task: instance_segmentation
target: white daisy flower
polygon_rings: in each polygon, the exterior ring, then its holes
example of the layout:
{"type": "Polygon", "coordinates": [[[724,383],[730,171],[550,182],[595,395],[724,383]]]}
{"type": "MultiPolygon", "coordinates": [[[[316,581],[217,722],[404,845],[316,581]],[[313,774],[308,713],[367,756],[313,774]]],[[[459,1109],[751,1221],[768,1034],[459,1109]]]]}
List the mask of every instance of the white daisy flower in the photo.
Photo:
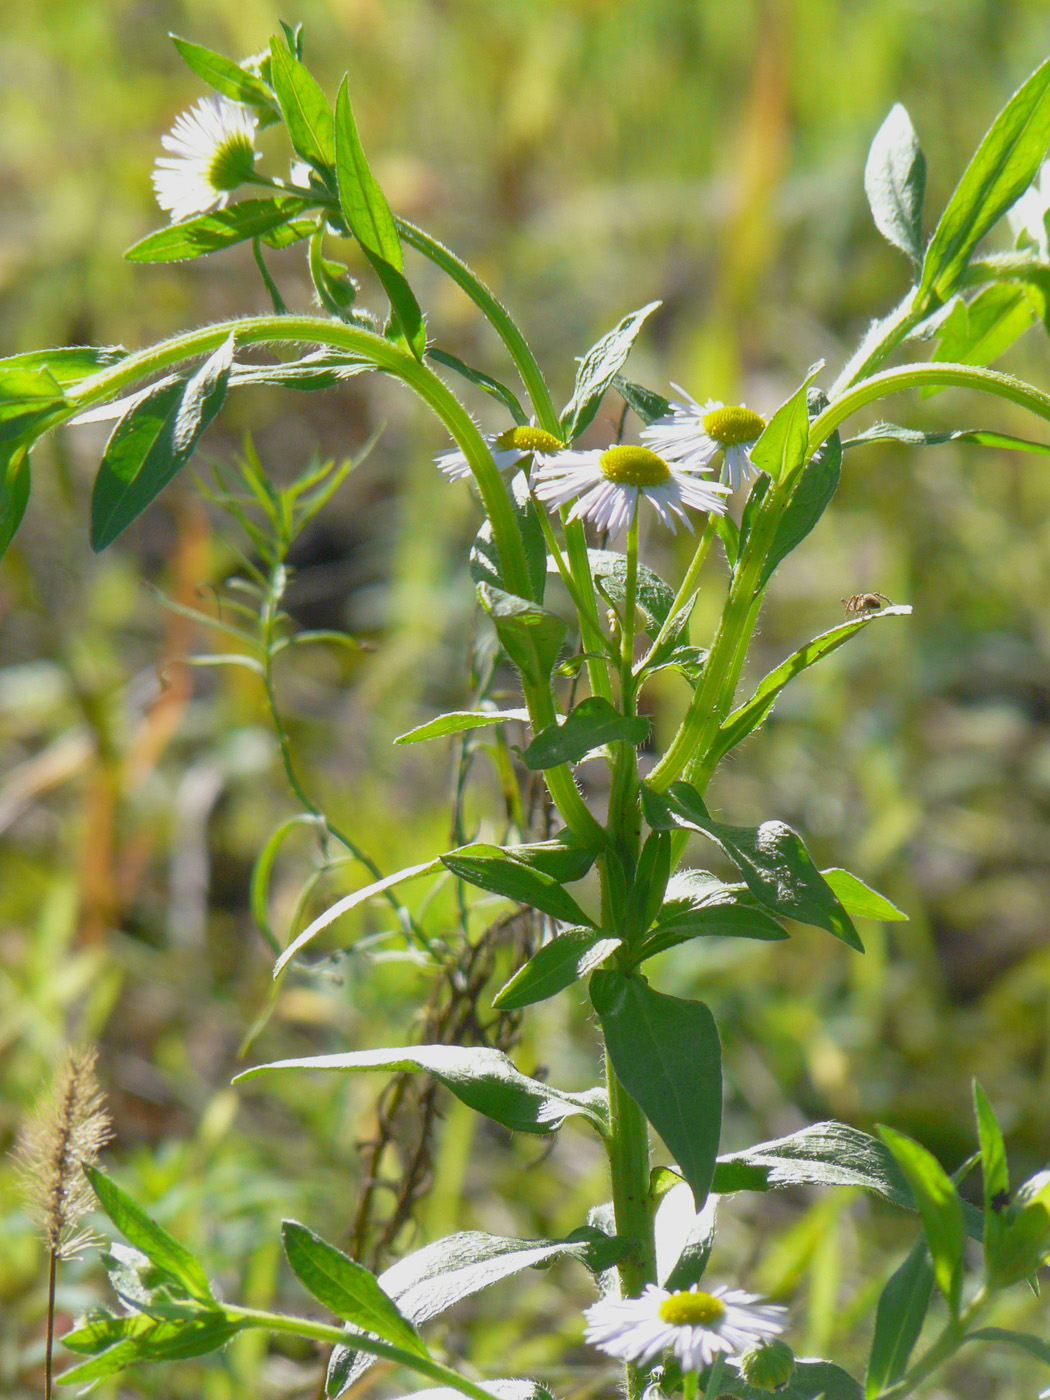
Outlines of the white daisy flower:
{"type": "MultiPolygon", "coordinates": [[[[492,453],[497,468],[502,471],[515,465],[526,457],[533,456],[541,463],[549,456],[561,451],[565,445],[551,433],[533,425],[513,427],[498,435],[484,434],[484,440],[492,453]]],[[[437,466],[451,480],[465,479],[473,474],[464,452],[457,448],[438,455],[435,460],[437,466]]]]}
{"type": "Polygon", "coordinates": [[[698,1372],[709,1366],[719,1354],[735,1357],[762,1339],[776,1336],[783,1330],[786,1308],[764,1303],[754,1294],[720,1287],[708,1294],[695,1285],[687,1291],[671,1292],[649,1283],[640,1299],[602,1300],[584,1311],[587,1322],[585,1339],[608,1354],[639,1365],[646,1365],[664,1352],[672,1350],[684,1371],[698,1372]]]}
{"type": "Polygon", "coordinates": [[[190,110],[176,117],[172,131],[161,138],[162,147],[172,155],[157,160],[152,177],[158,203],[176,222],[226,205],[231,191],[253,176],[256,155],[254,149],[256,118],[249,108],[220,96],[201,98],[190,110]]]}
{"type": "Polygon", "coordinates": [[[685,508],[724,513],[727,488],[695,477],[696,468],[686,465],[672,465],[646,446],[616,445],[605,450],[565,451],[542,463],[533,475],[533,489],[539,499],[559,507],[578,497],[568,519],[589,519],[599,528],[615,534],[627,528],[634,518],[639,496],[644,496],[673,533],[676,527],[676,516],[693,529],[685,508]]]}
{"type": "Polygon", "coordinates": [[[1024,236],[1026,242],[1034,245],[1040,259],[1045,262],[1050,260],[1050,243],[1045,220],[1050,208],[1050,161],[1044,161],[1032,185],[1024,192],[1007,213],[1008,223],[1016,241],[1024,236]]]}
{"type": "Polygon", "coordinates": [[[757,413],[743,406],[727,406],[719,401],[709,400],[702,406],[677,384],[672,386],[686,402],[670,401],[671,412],[642,430],[641,437],[652,449],[686,470],[707,469],[719,449],[725,452],[721,479],[734,491],[759,472],[751,460],[750,451],[766,426],[765,420],[757,413]]]}

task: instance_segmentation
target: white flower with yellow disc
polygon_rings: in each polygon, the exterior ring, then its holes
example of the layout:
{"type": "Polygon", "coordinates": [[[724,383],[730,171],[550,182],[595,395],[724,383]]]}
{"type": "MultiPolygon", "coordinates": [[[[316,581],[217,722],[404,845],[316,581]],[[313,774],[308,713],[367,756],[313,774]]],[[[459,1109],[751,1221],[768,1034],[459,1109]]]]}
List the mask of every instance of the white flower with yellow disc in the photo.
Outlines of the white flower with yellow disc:
{"type": "Polygon", "coordinates": [[[678,385],[672,385],[686,402],[670,401],[670,412],[642,430],[641,437],[648,446],[682,468],[695,470],[708,468],[718,452],[723,450],[724,458],[721,479],[734,491],[759,472],[749,454],[767,425],[761,416],[745,406],[726,405],[719,401],[709,400],[702,406],[678,385]]]}
{"type": "Polygon", "coordinates": [[[630,527],[640,498],[646,499],[673,533],[678,518],[692,530],[687,509],[724,513],[726,488],[697,477],[695,469],[672,464],[646,446],[616,445],[602,451],[565,451],[545,461],[533,474],[533,489],[538,499],[557,507],[575,501],[568,520],[585,519],[614,535],[630,527]]]}
{"type": "MultiPolygon", "coordinates": [[[[498,435],[490,434],[483,435],[497,468],[502,471],[514,466],[531,455],[539,462],[545,461],[548,456],[562,451],[564,444],[552,434],[538,427],[518,425],[498,435]]],[[[435,460],[437,466],[452,481],[472,476],[472,468],[461,449],[453,449],[438,455],[435,460]]]]}
{"type": "Polygon", "coordinates": [[[152,178],[158,203],[176,222],[226,205],[231,191],[253,178],[256,155],[254,148],[256,118],[249,108],[220,96],[209,96],[201,99],[190,109],[177,117],[170,132],[161,138],[161,144],[171,155],[157,159],[152,178]]]}

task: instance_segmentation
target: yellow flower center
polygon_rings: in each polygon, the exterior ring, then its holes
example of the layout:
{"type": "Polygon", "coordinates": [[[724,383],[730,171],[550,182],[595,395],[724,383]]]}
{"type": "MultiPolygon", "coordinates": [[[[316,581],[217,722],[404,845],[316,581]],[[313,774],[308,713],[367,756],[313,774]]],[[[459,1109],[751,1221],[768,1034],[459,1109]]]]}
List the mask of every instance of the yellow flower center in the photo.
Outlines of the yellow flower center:
{"type": "Polygon", "coordinates": [[[766,422],[761,416],[752,410],[741,406],[726,406],[711,411],[704,416],[702,421],[704,430],[710,437],[723,446],[730,446],[753,441],[759,437],[765,428],[766,422]]]}
{"type": "Polygon", "coordinates": [[[721,1321],[727,1311],[722,1300],[706,1292],[681,1291],[673,1293],[659,1304],[659,1315],[662,1320],[673,1325],[693,1325],[710,1326],[721,1321]]]}
{"type": "Polygon", "coordinates": [[[661,457],[649,449],[639,446],[622,445],[611,447],[600,455],[600,468],[606,479],[618,485],[638,487],[657,486],[667,481],[671,475],[669,467],[661,457]]]}
{"type": "Polygon", "coordinates": [[[495,444],[498,450],[516,449],[523,452],[536,452],[544,454],[554,454],[563,448],[565,444],[548,431],[532,426],[517,426],[505,431],[496,438],[495,444]]]}
{"type": "Polygon", "coordinates": [[[251,138],[241,133],[235,133],[227,137],[215,151],[208,168],[207,180],[212,189],[218,192],[229,192],[245,182],[254,173],[255,153],[251,138]]]}

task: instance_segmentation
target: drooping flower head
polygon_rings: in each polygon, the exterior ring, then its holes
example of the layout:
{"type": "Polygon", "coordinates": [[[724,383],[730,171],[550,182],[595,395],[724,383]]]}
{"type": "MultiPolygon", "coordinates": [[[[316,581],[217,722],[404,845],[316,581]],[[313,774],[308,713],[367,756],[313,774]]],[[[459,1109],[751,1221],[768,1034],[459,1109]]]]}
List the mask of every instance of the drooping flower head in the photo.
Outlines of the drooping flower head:
{"type": "Polygon", "coordinates": [[[201,99],[190,109],[177,117],[170,132],[161,138],[162,145],[171,155],[157,160],[152,177],[158,203],[176,222],[226,205],[230,192],[253,176],[255,159],[254,142],[256,118],[249,108],[220,96],[209,96],[201,99]]]}
{"type": "Polygon", "coordinates": [[[754,1294],[718,1287],[712,1292],[701,1291],[696,1285],[686,1291],[671,1292],[650,1283],[640,1298],[621,1300],[602,1300],[585,1311],[587,1322],[585,1339],[608,1354],[644,1366],[666,1351],[672,1351],[684,1371],[701,1371],[710,1365],[717,1355],[736,1356],[763,1339],[773,1337],[782,1332],[787,1309],[764,1303],[754,1294]]]}
{"type": "Polygon", "coordinates": [[[685,402],[670,401],[671,412],[643,429],[641,437],[652,449],[684,469],[696,470],[708,467],[720,449],[724,454],[721,478],[734,492],[758,472],[751,459],[750,451],[766,426],[765,421],[759,414],[744,406],[725,405],[719,401],[709,400],[702,406],[678,385],[672,385],[685,402]]]}
{"type": "MultiPolygon", "coordinates": [[[[484,440],[491,450],[496,467],[502,472],[530,456],[541,462],[551,455],[561,451],[564,444],[552,434],[537,426],[514,426],[498,435],[484,434],[484,440]]],[[[464,453],[457,448],[438,455],[435,460],[437,466],[451,481],[471,477],[472,471],[464,453]]]]}
{"type": "Polygon", "coordinates": [[[576,500],[568,519],[585,519],[615,535],[632,523],[640,497],[646,498],[672,533],[676,527],[676,517],[692,529],[686,508],[724,513],[726,488],[697,477],[696,468],[672,464],[646,446],[616,445],[605,450],[565,451],[544,462],[534,474],[533,487],[538,498],[557,507],[576,500]]]}

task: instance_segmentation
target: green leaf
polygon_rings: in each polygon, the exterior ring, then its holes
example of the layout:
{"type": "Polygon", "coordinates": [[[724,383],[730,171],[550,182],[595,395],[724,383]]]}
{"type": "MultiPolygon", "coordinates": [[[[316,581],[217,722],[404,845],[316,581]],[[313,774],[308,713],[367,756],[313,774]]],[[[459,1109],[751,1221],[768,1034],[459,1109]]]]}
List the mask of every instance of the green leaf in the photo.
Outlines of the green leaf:
{"type": "Polygon", "coordinates": [[[74,1329],[60,1337],[65,1348],[81,1354],[96,1354],[120,1341],[138,1336],[156,1326],[156,1319],[142,1313],[118,1316],[105,1312],[93,1312],[85,1316],[74,1329]]]}
{"type": "Polygon", "coordinates": [[[720,1195],[742,1190],[765,1190],[794,1185],[857,1186],[873,1191],[898,1205],[914,1211],[915,1203],[905,1178],[892,1155],[881,1142],[856,1128],[833,1121],[815,1124],[788,1136],[757,1145],[744,1151],[719,1157],[712,1189],[720,1195]]]}
{"type": "Polygon", "coordinates": [[[608,1056],[619,1079],[663,1139],[692,1190],[697,1211],[701,1210],[711,1187],[720,1134],[722,1106],[721,1051],[715,1021],[705,1004],[656,993],[643,978],[598,970],[591,979],[591,998],[602,1024],[608,1056]]]}
{"type": "Polygon", "coordinates": [[[973,1091],[982,1166],[985,1233],[984,1239],[986,1270],[990,1281],[995,1281],[1005,1230],[1004,1214],[1010,1198],[1009,1174],[1004,1141],[991,1105],[978,1082],[974,1080],[973,1091]]]}
{"type": "Polygon", "coordinates": [[[478,597],[482,606],[491,616],[504,651],[529,685],[540,686],[548,682],[562,646],[566,630],[565,621],[538,605],[486,583],[478,583],[478,597]]]}
{"type": "Polygon", "coordinates": [[[668,816],[679,826],[705,834],[715,841],[741,872],[748,887],[759,902],[772,912],[823,928],[861,953],[862,943],[846,911],[813,862],[800,836],[780,821],[764,822],[758,829],[729,826],[712,820],[698,792],[685,782],[673,783],[660,800],[650,789],[643,787],[643,808],[652,827],[665,822],[668,816]]]}
{"type": "MultiPolygon", "coordinates": [[[[540,604],[543,600],[548,568],[546,545],[536,505],[532,498],[524,473],[519,473],[511,480],[510,489],[514,512],[524,547],[532,598],[540,604]]],[[[505,583],[490,521],[486,519],[476,536],[469,560],[469,570],[474,583],[484,583],[505,591],[505,583]]]]}
{"type": "Polygon", "coordinates": [[[5,377],[10,370],[46,371],[58,386],[65,388],[79,383],[104,369],[112,367],[128,356],[123,347],[89,347],[75,346],[34,351],[0,359],[0,397],[4,396],[5,377]]]}
{"type": "Polygon", "coordinates": [[[418,726],[394,739],[394,744],[409,744],[511,721],[528,721],[528,709],[515,709],[506,711],[465,711],[449,712],[418,726]]]}
{"type": "Polygon", "coordinates": [[[671,833],[654,831],[648,834],[641,848],[629,894],[623,926],[632,940],[639,936],[643,936],[653,923],[663,903],[671,873],[672,853],[671,833]]]}
{"type": "Polygon", "coordinates": [[[593,420],[605,392],[627,360],[634,342],[645,320],[661,303],[653,302],[623,318],[615,328],[604,336],[588,351],[579,364],[572,397],[561,414],[562,433],[565,441],[571,444],[593,420]]]}
{"type": "Polygon", "coordinates": [[[978,1340],[1005,1344],[1024,1351],[1030,1356],[1050,1366],[1050,1343],[1040,1338],[997,1327],[982,1327],[967,1333],[963,1340],[968,1341],[978,1340]]]}
{"type": "Polygon", "coordinates": [[[514,1131],[545,1135],[556,1131],[568,1116],[580,1115],[603,1131],[607,1114],[604,1091],[598,1088],[582,1093],[568,1093],[521,1074],[504,1053],[493,1049],[432,1045],[395,1048],[285,1060],[253,1067],[235,1077],[234,1084],[266,1074],[288,1070],[333,1070],[347,1072],[379,1071],[387,1073],[429,1072],[469,1107],[514,1131]]]}
{"type": "Polygon", "coordinates": [[[542,771],[561,764],[578,762],[593,750],[606,744],[623,741],[635,746],[645,742],[650,730],[650,721],[643,716],[628,717],[622,714],[607,700],[599,696],[590,696],[576,705],[562,723],[549,726],[538,733],[522,754],[523,761],[532,771],[542,771]]]}
{"type": "Polygon", "coordinates": [[[837,432],[825,441],[801,469],[791,493],[791,497],[775,531],[756,591],[761,592],[777,566],[814,528],[836,492],[840,478],[842,449],[837,432]]]}
{"type": "MultiPolygon", "coordinates": [[[[666,582],[644,564],[638,563],[637,570],[636,605],[642,617],[644,630],[651,639],[655,638],[666,620],[674,603],[675,593],[666,582]]],[[[589,564],[592,576],[601,593],[613,604],[622,608],[626,600],[627,556],[613,551],[588,549],[589,564]]],[[[670,646],[676,642],[688,623],[687,612],[671,631],[668,641],[670,646]]]]}
{"type": "Polygon", "coordinates": [[[106,548],[153,500],[191,457],[204,431],[220,409],[226,394],[234,349],[233,334],[190,379],[163,383],[131,406],[117,424],[107,444],[92,495],[91,543],[96,552],[106,548]]]}
{"type": "Polygon", "coordinates": [[[420,308],[403,274],[403,254],[395,221],[384,195],[371,173],[358,136],[348,92],[348,78],[344,77],[337,97],[335,127],[335,157],[340,206],[347,223],[380,279],[404,337],[417,358],[422,361],[426,343],[426,332],[420,308]]]}
{"type": "Polygon", "coordinates": [[[27,446],[15,444],[0,444],[0,468],[2,475],[0,482],[0,559],[5,554],[23,518],[29,499],[31,484],[29,452],[27,446]]]}
{"type": "Polygon", "coordinates": [[[503,848],[477,843],[446,854],[440,860],[454,875],[482,889],[536,909],[566,923],[593,927],[593,922],[556,880],[542,871],[511,857],[503,848]]]}
{"type": "Polygon", "coordinates": [[[204,46],[170,35],[185,63],[208,84],[230,100],[277,114],[278,109],[273,94],[257,76],[223,55],[204,46]]]}
{"type": "Polygon", "coordinates": [[[284,951],[275,964],[273,975],[276,980],[290,960],[318,935],[344,914],[385,892],[397,884],[406,883],[422,876],[432,874],[442,869],[440,857],[430,861],[406,868],[372,883],[342,898],[311,922],[284,951]]]}
{"type": "MultiPolygon", "coordinates": [[[[958,299],[941,327],[937,346],[932,359],[940,362],[988,365],[1001,356],[1033,323],[1034,313],[1025,288],[1017,284],[1001,282],[984,287],[969,302],[958,299]]],[[[922,391],[925,398],[942,391],[941,386],[931,386],[922,391]]]]}
{"type": "Polygon", "coordinates": [[[621,396],[635,414],[647,426],[670,413],[670,404],[668,400],[655,392],[627,379],[619,374],[615,374],[610,384],[621,396]]]}
{"type": "Polygon", "coordinates": [[[936,1158],[917,1142],[887,1127],[879,1126],[879,1133],[906,1176],[914,1194],[933,1263],[934,1276],[953,1313],[958,1314],[962,1283],[962,1260],[965,1237],[962,1205],[955,1186],[936,1158]]]}
{"type": "Polygon", "coordinates": [[[994,1259],[986,1259],[986,1268],[994,1266],[995,1284],[1001,1288],[1031,1277],[1050,1255],[1050,1172],[1043,1171],[1023,1184],[1005,1210],[994,1259]]]}
{"type": "Polygon", "coordinates": [[[451,353],[431,346],[427,351],[427,358],[450,369],[504,404],[508,409],[516,424],[523,426],[529,425],[529,417],[512,391],[500,381],[485,373],[470,366],[451,353]]]}
{"type": "MultiPolygon", "coordinates": [[[[473,1231],[460,1232],[433,1242],[397,1261],[378,1278],[381,1288],[396,1303],[401,1313],[417,1326],[445,1312],[456,1303],[526,1269],[544,1267],[561,1257],[575,1258],[595,1274],[613,1265],[630,1248],[627,1242],[583,1226],[563,1240],[522,1240],[473,1231]]],[[[338,1395],[356,1381],[375,1361],[350,1346],[337,1348],[330,1361],[326,1386],[327,1395],[338,1395]]]]}
{"type": "Polygon", "coordinates": [[[1034,180],[1050,140],[1050,59],[1039,67],[1000,112],[965,170],[927,246],[917,298],[945,302],[956,289],[977,244],[1034,180]]]}
{"type": "Polygon", "coordinates": [[[925,1240],[921,1237],[903,1262],[887,1281],[879,1297],[865,1383],[865,1400],[871,1400],[904,1375],[910,1355],[921,1332],[931,1299],[934,1280],[933,1270],[925,1240]]]}
{"type": "Polygon", "coordinates": [[[60,385],[46,364],[31,368],[8,362],[0,365],[0,443],[16,443],[21,446],[31,446],[32,442],[63,416],[67,405],[60,385]]]}
{"type": "Polygon", "coordinates": [[[813,370],[796,392],[777,409],[751,451],[752,463],[775,480],[788,479],[804,461],[808,443],[809,423],[807,392],[809,381],[817,371],[813,370]]]}
{"type": "Polygon", "coordinates": [[[251,199],[162,228],[148,235],[126,251],[125,259],[139,263],[163,263],[187,260],[206,255],[268,232],[288,222],[308,207],[307,202],[298,196],[278,195],[267,198],[251,199]]]}
{"type": "Polygon", "coordinates": [[[274,35],[270,42],[272,80],[292,145],[299,156],[315,168],[324,179],[328,178],[335,163],[335,129],[332,114],[324,94],[318,83],[281,38],[274,35]]]}
{"type": "Polygon", "coordinates": [[[148,1215],[106,1175],[85,1164],[83,1169],[103,1209],[113,1223],[130,1242],[140,1250],[156,1265],[177,1280],[193,1298],[208,1302],[215,1301],[203,1267],[196,1258],[148,1215]]]}
{"type": "MultiPolygon", "coordinates": [[[[599,852],[599,847],[582,844],[566,829],[553,838],[543,842],[507,846],[500,848],[505,855],[518,862],[543,873],[561,884],[572,883],[583,878],[592,867],[599,852]]],[[[462,850],[474,849],[469,847],[462,850]]]]}
{"type": "Polygon", "coordinates": [[[857,876],[843,869],[834,867],[820,871],[821,875],[851,917],[862,917],[882,921],[908,921],[908,916],[884,896],[875,891],[857,876]]]}
{"type": "Polygon", "coordinates": [[[895,441],[911,446],[939,445],[952,441],[965,441],[986,446],[1044,454],[1050,453],[1050,444],[1040,443],[991,430],[965,429],[927,432],[902,427],[889,423],[880,423],[843,443],[843,450],[879,441],[895,441]]]}
{"type": "Polygon", "coordinates": [[[890,606],[875,612],[859,614],[811,640],[764,677],[753,695],[726,718],[720,727],[713,746],[712,761],[717,763],[738,744],[756,730],[769,714],[781,692],[792,679],[832,652],[871,623],[877,617],[910,615],[912,610],[907,606],[890,606]]]}
{"type": "Polygon", "coordinates": [[[192,1318],[156,1322],[149,1319],[149,1325],[135,1334],[124,1338],[92,1358],[65,1371],[55,1378],[61,1384],[93,1384],[125,1369],[136,1362],[186,1359],[206,1354],[222,1347],[247,1324],[230,1319],[221,1310],[209,1309],[192,1318]]]}
{"type": "Polygon", "coordinates": [[[312,1295],[338,1317],[394,1345],[419,1356],[427,1356],[427,1350],[415,1328],[368,1270],[297,1222],[285,1219],[282,1223],[282,1243],[293,1272],[312,1295]]]}
{"type": "Polygon", "coordinates": [[[510,978],[493,999],[493,1006],[505,1010],[516,1009],[548,999],[581,979],[602,963],[621,943],[621,939],[604,937],[600,930],[589,928],[573,928],[561,933],[542,947],[510,978]]]}
{"type": "Polygon", "coordinates": [[[638,961],[643,960],[695,937],[742,937],[769,941],[786,939],[788,935],[775,918],[759,905],[746,886],[725,884],[706,870],[678,871],[670,880],[654,926],[638,950],[638,961]]]}
{"type": "MultiPolygon", "coordinates": [[[[665,1169],[657,1169],[677,1179],[675,1184],[683,1188],[673,1195],[671,1186],[664,1186],[654,1222],[657,1245],[658,1283],[670,1291],[686,1290],[700,1281],[706,1271],[716,1234],[716,1199],[710,1196],[702,1212],[694,1212],[691,1191],[681,1178],[665,1169]],[[663,1253],[665,1249],[676,1257],[673,1265],[664,1273],[663,1253]]],[[[650,1193],[657,1200],[656,1187],[662,1184],[651,1182],[650,1193]]]]}
{"type": "Polygon", "coordinates": [[[905,108],[899,103],[894,105],[872,142],[864,173],[865,190],[876,226],[887,240],[906,254],[918,265],[922,260],[922,214],[926,176],[926,162],[910,118],[905,108]]]}

